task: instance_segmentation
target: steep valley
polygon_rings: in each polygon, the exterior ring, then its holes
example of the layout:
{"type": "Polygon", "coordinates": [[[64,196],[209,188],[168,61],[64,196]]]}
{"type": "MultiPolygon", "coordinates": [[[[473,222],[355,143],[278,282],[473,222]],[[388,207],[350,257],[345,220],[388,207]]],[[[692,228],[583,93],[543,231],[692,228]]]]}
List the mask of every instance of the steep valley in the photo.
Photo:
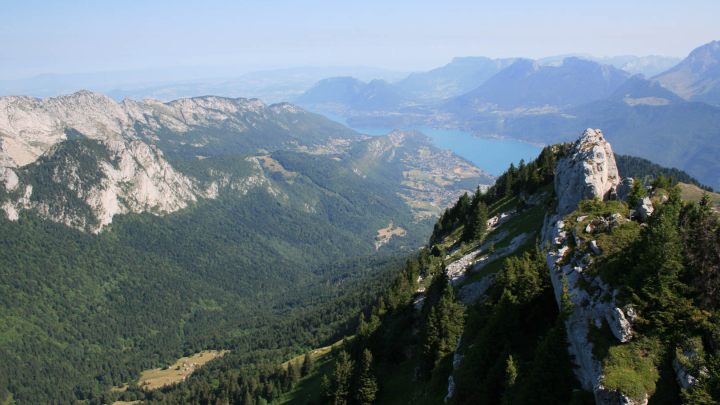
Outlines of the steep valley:
{"type": "Polygon", "coordinates": [[[318,345],[340,333],[388,277],[401,252],[411,252],[423,244],[433,217],[459,195],[494,179],[458,157],[433,147],[422,134],[402,132],[370,138],[288,104],[267,106],[255,100],[209,97],[165,103],[115,102],[97,94],[82,92],[52,99],[0,98],[5,115],[0,114],[2,171],[0,182],[0,255],[1,271],[0,356],[5,367],[0,370],[0,391],[17,403],[74,402],[104,403],[115,395],[110,388],[136,380],[141,370],[160,367],[179,357],[206,349],[232,350],[221,360],[256,367],[308,346],[318,345]],[[391,224],[404,231],[376,247],[377,231],[391,224]]]}
{"type": "Polygon", "coordinates": [[[9,403],[107,403],[115,401],[157,403],[378,403],[382,404],[571,403],[625,404],[712,403],[719,396],[717,291],[720,224],[713,194],[705,194],[691,175],[641,159],[616,155],[600,130],[587,129],[576,142],[546,146],[534,161],[519,163],[495,178],[448,151],[438,150],[421,132],[395,131],[383,136],[368,137],[288,104],[266,106],[256,101],[211,97],[163,103],[116,103],[100,95],[84,92],[52,100],[2,99],[13,113],[3,118],[0,235],[0,357],[0,398],[9,403]],[[204,352],[225,355],[167,379],[176,360],[204,352]],[[159,389],[143,384],[150,376],[173,384],[159,389]]]}
{"type": "Polygon", "coordinates": [[[687,184],[676,185],[666,176],[672,169],[648,178],[657,168],[640,161],[631,166],[626,160],[619,166],[631,169],[636,178],[622,177],[612,149],[600,130],[587,129],[577,142],[546,147],[534,162],[507,170],[487,192],[463,196],[437,221],[429,244],[397,268],[395,277],[369,307],[359,313],[354,333],[333,345],[295,357],[276,368],[257,373],[231,371],[220,367],[171,391],[150,403],[224,401],[248,403],[308,404],[312,403],[453,404],[504,403],[553,404],[562,403],[631,404],[716,403],[720,397],[717,302],[720,220],[708,197],[683,201],[687,184]],[[208,385],[209,378],[234,381],[230,384],[208,385]]]}

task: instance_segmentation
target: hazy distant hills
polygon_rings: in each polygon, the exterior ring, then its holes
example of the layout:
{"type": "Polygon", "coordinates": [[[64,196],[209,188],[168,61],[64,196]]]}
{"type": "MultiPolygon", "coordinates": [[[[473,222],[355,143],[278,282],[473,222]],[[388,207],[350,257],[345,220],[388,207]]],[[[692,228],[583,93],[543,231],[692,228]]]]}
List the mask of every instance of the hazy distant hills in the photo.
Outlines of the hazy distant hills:
{"type": "Polygon", "coordinates": [[[449,64],[429,71],[412,73],[404,79],[395,83],[398,89],[415,98],[428,100],[448,98],[462,94],[472,90],[483,84],[485,81],[513,63],[516,59],[493,59],[485,57],[459,57],[453,59],[449,64]]]}
{"type": "Polygon", "coordinates": [[[597,58],[589,58],[595,61],[604,64],[608,64],[632,74],[641,74],[648,78],[665,71],[680,62],[681,58],[653,55],[644,56],[624,55],[620,56],[597,58]]]}
{"type": "Polygon", "coordinates": [[[564,59],[560,66],[542,66],[532,60],[520,59],[488,80],[476,89],[451,100],[447,105],[451,108],[512,109],[522,107],[537,107],[552,106],[561,107],[574,106],[607,97],[629,78],[628,73],[608,65],[602,65],[594,62],[572,57],[564,59]]]}
{"type": "Polygon", "coordinates": [[[563,60],[569,57],[575,57],[596,62],[601,64],[610,65],[634,75],[641,74],[646,77],[651,77],[663,72],[674,66],[681,61],[681,58],[655,55],[638,56],[634,55],[628,55],[597,57],[586,54],[566,54],[541,58],[537,61],[542,65],[557,65],[561,64],[563,60]]]}
{"type": "Polygon", "coordinates": [[[662,85],[688,100],[699,101],[720,105],[720,41],[713,41],[692,51],[686,59],[667,71],[655,77],[662,85]]]}
{"type": "MultiPolygon", "coordinates": [[[[346,109],[344,116],[356,128],[373,128],[431,126],[462,129],[484,136],[503,136],[541,143],[552,143],[571,139],[577,131],[589,127],[602,127],[619,152],[639,156],[688,171],[702,182],[720,189],[720,170],[718,142],[720,138],[720,42],[715,41],[694,49],[688,57],[657,76],[648,78],[653,70],[670,63],[675,59],[660,57],[620,57],[612,58],[568,57],[546,58],[541,60],[517,59],[487,78],[490,68],[475,76],[478,82],[483,81],[476,88],[442,101],[425,101],[407,91],[400,94],[414,100],[414,104],[385,103],[385,110],[353,106],[346,109]],[[646,73],[633,75],[629,71],[646,73]]],[[[480,59],[474,61],[479,65],[501,67],[502,62],[480,59]]],[[[424,75],[411,75],[408,79],[392,84],[400,90],[400,84],[424,75]]],[[[451,73],[450,65],[440,71],[451,73]]],[[[377,100],[373,100],[374,105],[383,105],[377,100]]]]}
{"type": "Polygon", "coordinates": [[[130,71],[116,71],[70,74],[48,74],[13,80],[0,80],[0,95],[27,95],[37,97],[46,97],[72,93],[82,89],[103,93],[119,101],[125,98],[141,99],[150,98],[167,101],[183,98],[210,95],[229,97],[258,98],[270,103],[289,100],[301,94],[319,80],[336,76],[352,76],[362,80],[371,80],[377,78],[388,80],[400,80],[408,74],[379,68],[357,66],[337,67],[314,67],[310,66],[265,70],[250,72],[237,71],[231,68],[217,68],[207,67],[159,69],[130,71]]]}
{"type": "Polygon", "coordinates": [[[386,110],[392,110],[397,109],[410,102],[409,98],[404,95],[400,89],[383,80],[373,80],[367,83],[351,77],[336,77],[322,80],[296,99],[297,103],[306,106],[310,106],[316,109],[341,113],[351,110],[363,111],[386,110]]]}
{"type": "Polygon", "coordinates": [[[659,82],[647,80],[640,75],[636,75],[627,80],[608,97],[609,100],[618,101],[622,101],[630,105],[663,105],[685,101],[676,94],[665,88],[659,82]]]}
{"type": "MultiPolygon", "coordinates": [[[[683,60],[660,56],[620,56],[599,58],[585,55],[552,57],[535,60],[518,58],[494,59],[483,57],[456,58],[446,65],[432,70],[404,75],[369,68],[363,69],[290,69],[243,75],[236,79],[163,84],[153,87],[119,87],[109,93],[113,98],[153,96],[163,100],[200,93],[237,96],[257,95],[272,100],[289,99],[309,109],[341,116],[357,127],[414,128],[419,125],[464,129],[482,136],[504,136],[546,143],[567,139],[586,127],[604,127],[608,137],[622,153],[634,154],[686,170],[713,187],[720,187],[720,180],[714,174],[720,167],[710,153],[715,147],[704,142],[714,143],[720,131],[715,123],[720,102],[720,42],[715,41],[695,49],[683,60]],[[650,139],[665,143],[665,147],[640,145],[650,139]]],[[[9,85],[0,82],[0,91],[6,91],[9,85]]],[[[40,81],[38,87],[48,83],[40,81]]],[[[52,91],[48,88],[37,91],[52,91]]]]}

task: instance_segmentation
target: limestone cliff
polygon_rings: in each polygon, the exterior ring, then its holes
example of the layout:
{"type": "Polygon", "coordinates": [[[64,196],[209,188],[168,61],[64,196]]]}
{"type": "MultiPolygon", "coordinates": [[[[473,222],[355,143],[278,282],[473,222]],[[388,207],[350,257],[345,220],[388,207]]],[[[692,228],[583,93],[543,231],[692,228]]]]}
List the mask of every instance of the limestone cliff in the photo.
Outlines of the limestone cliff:
{"type": "MultiPolygon", "coordinates": [[[[438,214],[460,194],[472,191],[479,182],[484,188],[493,178],[450,152],[437,149],[421,134],[398,131],[383,137],[366,137],[340,124],[286,103],[267,105],[256,99],[230,98],[210,96],[181,99],[165,103],[154,100],[126,100],[119,102],[100,94],[82,91],[69,95],[40,99],[29,97],[0,97],[0,215],[18,221],[23,210],[30,210],[45,218],[87,231],[98,232],[111,223],[115,214],[150,212],[158,215],[177,211],[203,198],[214,198],[223,190],[240,195],[255,187],[264,188],[277,198],[284,198],[265,175],[278,174],[253,157],[265,159],[275,151],[287,150],[316,155],[325,155],[350,166],[355,174],[363,178],[382,175],[397,192],[418,220],[438,214]],[[238,171],[230,167],[233,163],[221,162],[217,168],[212,164],[232,155],[252,164],[238,171]],[[183,172],[171,165],[169,161],[182,163],[183,172]],[[207,158],[219,158],[206,165],[199,163],[207,158]]],[[[312,202],[306,201],[306,212],[313,212],[312,202]]]]}
{"type": "Polygon", "coordinates": [[[185,134],[200,128],[209,133],[209,128],[222,128],[226,132],[241,133],[268,121],[291,132],[290,128],[293,117],[306,112],[287,104],[268,106],[257,100],[210,97],[177,100],[169,103],[148,100],[141,102],[129,100],[119,103],[105,96],[87,91],[81,91],[74,94],[43,99],[28,97],[0,97],[0,208],[9,219],[17,220],[21,210],[32,209],[46,218],[81,229],[96,232],[111,223],[114,214],[134,212],[167,213],[179,210],[201,197],[214,197],[226,178],[219,178],[209,184],[203,184],[173,169],[156,143],[160,134],[173,134],[179,145],[191,144],[200,151],[204,141],[194,138],[182,139],[185,134]]]}
{"type": "MultiPolygon", "coordinates": [[[[593,356],[593,345],[589,337],[589,329],[592,324],[599,327],[606,321],[615,337],[621,342],[627,342],[633,338],[632,322],[636,315],[633,308],[620,308],[616,300],[617,292],[596,276],[589,275],[586,271],[593,260],[593,256],[601,253],[594,240],[587,242],[582,238],[589,238],[591,233],[587,236],[576,235],[570,223],[586,221],[584,217],[570,218],[566,215],[576,210],[581,200],[596,198],[606,200],[613,197],[620,180],[613,152],[600,130],[587,129],[580,138],[573,144],[569,153],[558,161],[555,178],[555,191],[558,204],[555,212],[547,215],[543,229],[543,239],[548,249],[546,257],[557,302],[561,304],[563,291],[565,287],[572,303],[572,311],[566,321],[569,350],[577,366],[575,373],[584,389],[592,391],[598,404],[634,404],[647,403],[647,397],[644,401],[630,398],[621,392],[606,389],[603,385],[602,362],[593,356]],[[574,246],[586,244],[589,249],[573,249],[574,246]]],[[[598,219],[605,226],[611,226],[626,219],[618,214],[606,219],[598,219]]],[[[588,224],[588,231],[592,230],[592,226],[588,224]]]]}
{"type": "Polygon", "coordinates": [[[563,215],[573,211],[581,200],[597,197],[601,199],[607,199],[611,194],[615,193],[620,180],[617,167],[611,146],[604,138],[602,132],[598,129],[592,129],[588,128],[574,145],[569,155],[557,163],[555,182],[555,187],[558,203],[558,214],[563,215]]]}

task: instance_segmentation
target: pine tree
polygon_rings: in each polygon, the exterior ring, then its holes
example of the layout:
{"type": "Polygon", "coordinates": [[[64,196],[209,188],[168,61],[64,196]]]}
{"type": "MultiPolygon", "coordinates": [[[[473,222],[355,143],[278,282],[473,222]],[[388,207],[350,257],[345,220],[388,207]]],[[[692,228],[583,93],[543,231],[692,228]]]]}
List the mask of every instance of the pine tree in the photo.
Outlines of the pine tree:
{"type": "Polygon", "coordinates": [[[515,385],[518,375],[517,365],[512,355],[509,355],[506,361],[505,376],[505,385],[506,389],[510,389],[515,385]]]}
{"type": "Polygon", "coordinates": [[[678,188],[672,188],[668,202],[659,207],[650,219],[649,224],[644,233],[641,242],[641,250],[638,263],[639,269],[645,280],[641,291],[645,299],[647,317],[652,325],[657,328],[660,332],[679,333],[692,323],[688,314],[693,313],[691,302],[682,295],[684,285],[680,280],[680,275],[684,270],[681,239],[678,231],[681,202],[678,188]]]}
{"type": "Polygon", "coordinates": [[[505,178],[503,196],[506,197],[513,195],[513,189],[515,181],[516,174],[516,170],[512,162],[505,175],[505,178]]]}
{"type": "Polygon", "coordinates": [[[454,290],[450,287],[446,287],[443,291],[439,301],[432,307],[426,320],[423,347],[425,375],[428,375],[437,365],[444,358],[455,350],[463,329],[464,323],[464,309],[462,305],[455,301],[454,290]]]}
{"type": "Polygon", "coordinates": [[[558,316],[554,325],[536,347],[533,360],[528,366],[528,371],[524,374],[525,378],[518,381],[516,387],[517,392],[512,403],[550,404],[571,403],[570,399],[573,386],[573,376],[570,359],[567,348],[567,341],[563,317],[558,316]]]}
{"type": "Polygon", "coordinates": [[[301,368],[300,364],[297,363],[293,361],[288,364],[288,373],[289,377],[290,385],[293,386],[298,383],[302,375],[301,368]]]}
{"type": "Polygon", "coordinates": [[[314,361],[310,352],[309,352],[305,355],[302,368],[302,372],[303,376],[306,376],[312,373],[314,366],[314,361]]]}
{"type": "Polygon", "coordinates": [[[487,228],[488,210],[486,204],[481,201],[472,209],[470,217],[464,228],[462,238],[463,241],[480,240],[484,237],[487,228]]]}
{"type": "Polygon", "coordinates": [[[354,363],[346,351],[341,351],[335,364],[333,376],[334,383],[333,402],[334,405],[347,405],[349,397],[350,384],[354,367],[354,363]]]}
{"type": "Polygon", "coordinates": [[[682,216],[682,236],[685,256],[687,261],[689,273],[689,284],[693,286],[700,298],[700,302],[705,308],[714,309],[720,307],[720,218],[713,212],[708,194],[704,194],[699,204],[690,206],[682,216]]]}
{"type": "Polygon", "coordinates": [[[471,203],[470,198],[467,193],[464,193],[459,199],[456,205],[452,210],[452,221],[453,225],[457,225],[458,222],[464,220],[467,216],[469,212],[471,207],[471,203]]]}
{"type": "Polygon", "coordinates": [[[372,354],[368,349],[363,350],[360,374],[356,399],[360,405],[371,405],[375,400],[378,389],[377,382],[372,370],[372,363],[373,359],[372,354]]]}
{"type": "Polygon", "coordinates": [[[253,397],[247,389],[244,391],[243,398],[243,405],[255,405],[255,401],[253,397]]]}
{"type": "Polygon", "coordinates": [[[321,381],[320,387],[321,397],[326,401],[331,402],[334,395],[334,391],[333,386],[331,380],[327,374],[323,374],[321,381]]]}
{"type": "Polygon", "coordinates": [[[644,183],[640,180],[636,179],[633,183],[632,187],[627,199],[628,204],[630,208],[636,207],[639,203],[647,194],[644,183]]]}

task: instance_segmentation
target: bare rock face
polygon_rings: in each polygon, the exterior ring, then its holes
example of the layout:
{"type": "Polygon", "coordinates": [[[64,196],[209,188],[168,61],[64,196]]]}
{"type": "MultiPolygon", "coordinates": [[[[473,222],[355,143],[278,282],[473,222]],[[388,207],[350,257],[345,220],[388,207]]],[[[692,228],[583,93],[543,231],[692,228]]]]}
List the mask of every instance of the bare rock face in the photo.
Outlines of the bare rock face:
{"type": "Polygon", "coordinates": [[[256,100],[211,98],[182,100],[166,104],[152,101],[138,102],[129,100],[119,103],[106,96],[86,91],[81,91],[70,95],[40,99],[29,97],[0,97],[0,190],[6,194],[4,201],[0,201],[0,209],[10,220],[17,220],[22,209],[32,209],[48,219],[80,229],[97,232],[110,223],[114,215],[133,212],[167,213],[179,210],[201,197],[215,197],[215,191],[201,189],[196,181],[176,171],[167,161],[160,150],[137,133],[137,124],[153,129],[165,127],[181,132],[188,131],[192,125],[207,124],[211,121],[226,123],[229,114],[240,112],[264,112],[265,106],[256,100]],[[47,181],[53,184],[49,187],[63,192],[40,197],[30,184],[24,184],[17,174],[33,171],[33,167],[41,164],[52,171],[47,181]],[[96,141],[97,147],[79,147],[71,152],[64,151],[60,145],[71,136],[96,141]]]}
{"type": "Polygon", "coordinates": [[[558,215],[564,215],[575,210],[581,200],[594,198],[607,199],[616,189],[620,181],[620,178],[612,149],[610,145],[604,138],[601,130],[588,128],[573,146],[569,154],[558,161],[556,169],[555,184],[555,189],[558,200],[558,215]]]}
{"type": "Polygon", "coordinates": [[[634,183],[634,179],[631,177],[623,178],[617,188],[617,196],[619,200],[626,201],[632,190],[634,183]]]}
{"type": "MultiPolygon", "coordinates": [[[[270,123],[289,133],[287,142],[296,143],[291,127],[303,110],[286,103],[267,106],[257,99],[233,99],[213,96],[182,99],[166,103],[153,100],[118,102],[103,95],[87,91],[81,91],[68,95],[41,99],[30,97],[0,97],[0,215],[5,214],[10,220],[17,220],[21,210],[33,210],[48,219],[87,231],[98,232],[111,223],[114,214],[145,212],[161,215],[182,209],[202,197],[215,198],[221,188],[244,194],[251,188],[264,187],[273,193],[259,165],[255,174],[239,179],[224,173],[216,173],[211,184],[203,184],[175,170],[168,162],[155,144],[159,141],[158,133],[171,133],[175,144],[200,149],[207,141],[187,134],[198,129],[241,134],[270,123]],[[52,173],[42,178],[45,183],[33,188],[28,179],[39,171],[52,173]]],[[[350,142],[340,133],[338,140],[350,142]]],[[[316,142],[325,145],[320,136],[316,142]]]]}
{"type": "MultiPolygon", "coordinates": [[[[556,212],[547,214],[542,233],[544,242],[548,247],[546,259],[557,302],[561,304],[562,291],[566,288],[573,305],[572,310],[565,321],[570,353],[577,367],[574,371],[583,388],[594,393],[596,403],[605,405],[626,404],[646,404],[648,399],[635,400],[620,392],[606,388],[603,383],[603,369],[601,361],[595,357],[589,335],[591,324],[598,328],[606,323],[618,342],[628,342],[634,337],[633,324],[636,314],[633,308],[621,309],[617,297],[617,291],[598,277],[587,271],[594,257],[603,253],[594,239],[588,242],[590,253],[572,248],[565,216],[578,208],[579,201],[592,198],[607,199],[616,194],[620,179],[612,149],[599,130],[587,129],[565,157],[559,160],[556,167],[555,188],[558,203],[556,212]]],[[[600,218],[591,222],[585,229],[586,235],[601,232],[625,220],[620,214],[614,214],[610,219],[600,218]]],[[[577,217],[569,221],[579,222],[587,218],[577,217]]]]}
{"type": "Polygon", "coordinates": [[[175,171],[163,157],[160,151],[140,141],[126,143],[117,141],[108,143],[112,158],[110,162],[102,162],[102,168],[105,178],[103,182],[87,194],[86,200],[96,214],[100,228],[111,223],[113,215],[131,212],[145,212],[164,213],[173,212],[186,207],[189,202],[194,202],[202,193],[190,179],[175,171]]]}
{"type": "Polygon", "coordinates": [[[636,214],[640,220],[644,222],[648,220],[648,218],[652,215],[654,211],[654,207],[652,201],[649,197],[644,197],[640,202],[639,200],[638,205],[636,208],[636,214]]]}

